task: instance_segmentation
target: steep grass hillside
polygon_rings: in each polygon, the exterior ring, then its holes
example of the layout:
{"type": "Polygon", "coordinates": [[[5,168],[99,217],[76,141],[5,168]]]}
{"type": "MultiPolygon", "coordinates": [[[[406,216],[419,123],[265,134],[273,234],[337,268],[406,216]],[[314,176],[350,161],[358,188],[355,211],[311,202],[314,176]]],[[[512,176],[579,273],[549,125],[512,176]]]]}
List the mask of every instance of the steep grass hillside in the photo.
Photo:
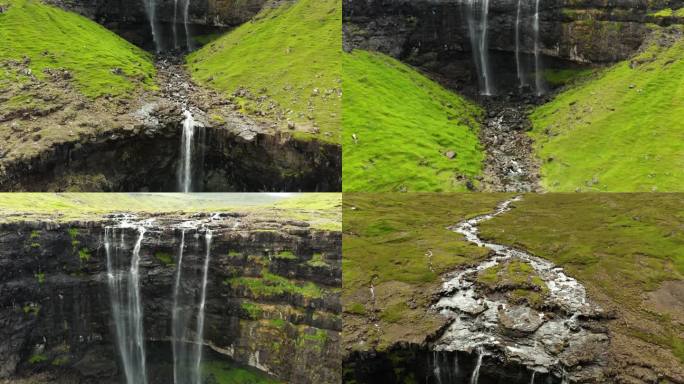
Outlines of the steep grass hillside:
{"type": "MultiPolygon", "coordinates": [[[[40,79],[46,78],[45,69],[68,70],[66,77],[72,77],[79,90],[88,97],[98,97],[106,94],[115,96],[126,95],[140,87],[152,87],[154,83],[154,67],[150,55],[94,22],[81,16],[46,5],[38,0],[0,0],[0,5],[7,10],[0,14],[0,64],[9,60],[15,60],[27,63],[33,75],[40,79]]],[[[0,66],[0,88],[12,82],[21,81],[22,76],[8,67],[0,66]]]]}
{"type": "Polygon", "coordinates": [[[341,214],[340,209],[342,196],[338,193],[276,194],[234,194],[230,195],[210,193],[190,194],[161,193],[140,193],[134,194],[114,193],[0,193],[0,217],[10,221],[18,221],[31,217],[53,217],[58,220],[68,220],[89,217],[100,217],[104,214],[114,212],[136,212],[141,213],[187,211],[221,212],[239,210],[264,215],[272,215],[306,221],[314,228],[339,231],[341,227],[341,214]]]}
{"type": "Polygon", "coordinates": [[[542,186],[549,191],[684,191],[684,86],[684,39],[674,33],[662,33],[655,36],[646,50],[631,60],[620,63],[560,94],[553,101],[538,108],[531,116],[534,128],[531,134],[536,142],[536,151],[542,162],[542,186]]]}
{"type": "Polygon", "coordinates": [[[341,2],[337,0],[299,0],[295,2],[283,2],[275,8],[267,7],[252,21],[246,23],[189,56],[188,64],[194,80],[229,94],[235,94],[242,105],[244,112],[278,118],[283,128],[295,122],[297,134],[306,137],[317,137],[325,141],[339,142],[341,90],[340,62],[341,44],[341,2]],[[235,92],[243,87],[247,92],[235,92]]]}
{"type": "Polygon", "coordinates": [[[477,107],[400,62],[384,55],[357,50],[350,54],[343,54],[344,97],[343,110],[343,153],[344,159],[343,174],[345,191],[461,191],[466,189],[466,182],[480,173],[484,156],[477,137],[478,125],[476,119],[482,113],[477,107]]]}

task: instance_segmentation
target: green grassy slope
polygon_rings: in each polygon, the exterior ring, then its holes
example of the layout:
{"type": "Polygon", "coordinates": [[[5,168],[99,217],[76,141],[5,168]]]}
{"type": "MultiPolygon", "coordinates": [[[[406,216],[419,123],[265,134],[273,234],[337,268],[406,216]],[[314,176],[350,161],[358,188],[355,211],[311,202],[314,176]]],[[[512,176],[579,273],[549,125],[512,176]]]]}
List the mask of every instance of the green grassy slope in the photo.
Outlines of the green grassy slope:
{"type": "Polygon", "coordinates": [[[381,54],[356,50],[350,54],[343,54],[344,97],[343,108],[343,165],[344,191],[464,191],[466,179],[474,177],[480,173],[484,156],[477,137],[479,109],[464,99],[448,91],[408,66],[381,54]],[[457,156],[450,160],[444,154],[453,150],[457,156]],[[351,136],[355,134],[358,140],[356,144],[351,136]]]}
{"type": "Polygon", "coordinates": [[[645,292],[655,291],[666,281],[684,280],[684,212],[681,208],[684,203],[684,194],[638,194],[562,194],[526,195],[511,211],[481,225],[481,233],[486,237],[507,244],[514,244],[528,250],[561,266],[586,286],[591,297],[623,311],[615,325],[619,332],[668,349],[684,364],[684,325],[670,314],[658,311],[645,300],[645,292]]]}
{"type": "MultiPolygon", "coordinates": [[[[39,78],[45,78],[43,70],[47,68],[69,70],[79,89],[87,96],[96,97],[108,94],[116,96],[124,95],[141,86],[151,87],[154,83],[154,68],[151,58],[148,54],[94,22],[81,16],[42,4],[39,0],[0,0],[9,10],[0,14],[0,62],[10,59],[23,61],[25,57],[29,58],[32,73],[39,78]]],[[[5,82],[14,80],[13,74],[0,67],[0,86],[5,82]]]]}
{"type": "Polygon", "coordinates": [[[441,275],[463,264],[472,263],[486,258],[488,251],[464,242],[462,236],[447,229],[465,218],[491,211],[506,196],[501,194],[477,194],[477,199],[468,194],[448,194],[350,193],[344,195],[343,210],[343,301],[345,317],[345,342],[361,349],[366,349],[374,346],[383,349],[399,341],[422,342],[425,336],[439,327],[444,320],[427,311],[433,293],[441,282],[441,275]],[[377,300],[375,313],[370,302],[369,289],[372,282],[377,300]],[[377,317],[378,328],[366,323],[372,317],[377,317]],[[433,255],[428,258],[428,249],[433,255]],[[408,302],[415,304],[409,308],[408,302]]]}
{"type": "Polygon", "coordinates": [[[255,100],[242,99],[245,112],[270,114],[269,102],[273,100],[278,103],[285,119],[293,121],[299,125],[318,125],[322,134],[317,136],[323,140],[339,142],[340,120],[340,104],[341,2],[337,0],[299,0],[292,4],[287,3],[276,8],[266,8],[252,21],[241,26],[189,56],[188,63],[194,80],[229,94],[244,86],[255,96],[268,96],[270,100],[260,103],[255,100]]]}
{"type": "Polygon", "coordinates": [[[668,47],[653,43],[647,50],[631,60],[620,63],[606,70],[596,77],[562,93],[549,103],[538,108],[531,116],[534,128],[531,134],[536,142],[536,151],[542,162],[542,184],[547,191],[683,191],[684,185],[684,39],[680,39],[668,47]]]}

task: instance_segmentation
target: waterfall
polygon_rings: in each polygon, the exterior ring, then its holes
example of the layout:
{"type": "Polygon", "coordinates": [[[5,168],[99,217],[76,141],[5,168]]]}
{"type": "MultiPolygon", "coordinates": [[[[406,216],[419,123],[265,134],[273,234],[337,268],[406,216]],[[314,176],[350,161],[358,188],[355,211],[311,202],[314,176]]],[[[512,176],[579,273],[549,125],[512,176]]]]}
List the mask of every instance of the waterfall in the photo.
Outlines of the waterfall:
{"type": "Polygon", "coordinates": [[[478,348],[477,352],[478,356],[477,363],[471,377],[470,384],[478,384],[479,378],[479,374],[482,362],[483,354],[484,354],[482,350],[483,349],[478,348]]]}
{"type": "Polygon", "coordinates": [[[181,163],[179,168],[178,179],[179,189],[183,192],[187,193],[192,191],[192,169],[193,150],[195,127],[195,122],[193,116],[189,110],[185,110],[184,113],[183,127],[181,145],[181,163]]]}
{"type": "Polygon", "coordinates": [[[195,345],[196,345],[195,366],[194,373],[195,377],[194,384],[201,384],[201,365],[203,341],[204,322],[205,316],[206,293],[207,287],[209,266],[210,262],[211,250],[212,234],[211,230],[206,229],[205,239],[206,243],[206,252],[203,275],[201,296],[197,324],[195,345]]]}
{"type": "Polygon", "coordinates": [[[488,54],[488,24],[489,0],[467,0],[468,10],[468,20],[469,32],[475,65],[478,72],[480,90],[483,95],[492,95],[492,90],[488,54]]]}
{"type": "Polygon", "coordinates": [[[174,13],[172,25],[173,33],[174,44],[174,48],[177,49],[179,48],[178,42],[177,27],[177,18],[178,0],[174,0],[174,13]]]}
{"type": "Polygon", "coordinates": [[[155,0],[144,0],[144,6],[150,25],[153,39],[155,46],[156,51],[159,52],[161,51],[161,45],[159,33],[157,29],[156,14],[156,4],[155,0]]]}
{"type": "Polygon", "coordinates": [[[534,36],[534,47],[535,69],[535,86],[537,95],[540,95],[544,93],[543,87],[540,58],[540,52],[539,33],[540,29],[539,24],[539,8],[540,0],[535,0],[535,11],[533,24],[534,36]]]}
{"type": "Polygon", "coordinates": [[[532,372],[531,381],[530,379],[530,384],[534,384],[535,376],[536,375],[536,371],[533,370],[532,372]]]}
{"type": "Polygon", "coordinates": [[[442,374],[440,368],[439,355],[437,351],[433,351],[433,374],[436,379],[438,384],[442,384],[442,374]]]}
{"type": "Polygon", "coordinates": [[[125,270],[125,255],[120,254],[125,250],[125,228],[121,229],[120,244],[116,245],[116,228],[105,227],[105,249],[107,261],[107,275],[113,319],[115,325],[117,346],[121,357],[127,384],[147,384],[145,360],[144,337],[139,275],[140,251],[146,228],[138,225],[138,237],[134,247],[128,271],[125,270]]]}
{"type": "Polygon", "coordinates": [[[517,70],[517,74],[519,82],[519,86],[522,87],[526,86],[522,67],[521,56],[520,47],[521,49],[520,32],[521,14],[522,0],[518,0],[515,27],[515,53],[517,70]]]}
{"type": "Polygon", "coordinates": [[[189,28],[189,10],[190,0],[185,0],[184,15],[184,24],[186,36],[186,40],[187,48],[188,51],[192,51],[194,47],[193,46],[192,40],[189,28]]]}
{"type": "Polygon", "coordinates": [[[182,229],[177,268],[176,278],[174,288],[174,293],[172,313],[172,329],[174,368],[174,384],[187,382],[182,379],[184,371],[183,368],[183,363],[187,361],[187,353],[185,339],[186,322],[187,316],[181,312],[179,299],[183,257],[185,242],[185,229],[182,229]]]}

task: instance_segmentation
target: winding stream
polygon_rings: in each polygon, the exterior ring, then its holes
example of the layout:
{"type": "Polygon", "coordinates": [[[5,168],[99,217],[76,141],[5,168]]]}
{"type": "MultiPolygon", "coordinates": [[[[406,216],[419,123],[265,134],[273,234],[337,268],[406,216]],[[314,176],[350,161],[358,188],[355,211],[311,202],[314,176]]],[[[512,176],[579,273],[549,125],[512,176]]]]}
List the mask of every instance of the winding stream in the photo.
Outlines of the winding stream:
{"type": "Polygon", "coordinates": [[[464,236],[467,241],[480,247],[485,247],[494,252],[489,258],[477,265],[455,272],[444,281],[440,298],[433,308],[452,321],[446,330],[433,345],[434,351],[476,353],[478,358],[477,368],[473,371],[471,383],[477,383],[483,358],[491,357],[524,365],[531,371],[532,381],[535,373],[550,373],[561,380],[568,368],[576,364],[581,353],[590,354],[594,348],[607,348],[608,335],[584,326],[583,319],[599,317],[602,310],[588,300],[584,286],[565,273],[563,269],[546,260],[506,245],[490,242],[480,237],[478,225],[511,210],[513,202],[520,201],[522,197],[515,197],[499,204],[494,212],[463,221],[450,229],[464,236]],[[499,292],[486,294],[475,281],[479,273],[485,270],[513,260],[521,261],[529,265],[548,288],[542,309],[535,309],[526,304],[512,304],[499,292]]]}

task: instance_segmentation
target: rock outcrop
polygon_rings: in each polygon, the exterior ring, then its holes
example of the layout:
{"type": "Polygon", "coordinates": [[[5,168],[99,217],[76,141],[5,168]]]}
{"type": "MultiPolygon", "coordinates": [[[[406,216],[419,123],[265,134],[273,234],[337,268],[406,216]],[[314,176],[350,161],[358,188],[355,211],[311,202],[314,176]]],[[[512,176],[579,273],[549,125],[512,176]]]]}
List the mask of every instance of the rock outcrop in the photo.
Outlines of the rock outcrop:
{"type": "MultiPolygon", "coordinates": [[[[242,24],[258,13],[268,0],[202,0],[198,1],[190,0],[189,7],[189,20],[190,24],[217,27],[230,27],[242,24]]],[[[76,12],[93,19],[105,23],[144,23],[148,20],[145,11],[145,0],[118,0],[114,1],[104,0],[89,1],[85,0],[48,0],[47,2],[65,9],[76,12]]],[[[174,19],[174,4],[184,7],[186,1],[180,0],[176,3],[172,0],[148,0],[155,4],[157,19],[160,23],[171,23],[174,19]]]]}
{"type": "MultiPolygon", "coordinates": [[[[158,346],[147,357],[170,354],[171,318],[176,259],[181,239],[181,222],[192,221],[212,230],[204,341],[205,346],[240,363],[252,366],[288,382],[307,383],[337,383],[340,379],[339,333],[341,329],[339,290],[341,283],[341,236],[340,232],[312,229],[308,223],[281,219],[256,218],[237,213],[210,216],[206,214],[157,216],[147,229],[141,245],[140,279],[146,344],[158,346]]],[[[82,383],[114,383],[122,373],[116,351],[107,281],[107,261],[104,243],[104,227],[116,223],[120,218],[111,216],[97,220],[64,222],[31,221],[0,224],[0,348],[0,378],[15,378],[59,370],[61,377],[82,383]]],[[[185,273],[182,286],[191,292],[199,286],[205,254],[205,241],[197,229],[186,228],[183,266],[198,273],[185,273]]],[[[171,372],[153,365],[148,369],[155,372],[153,383],[171,382],[171,372]]],[[[124,248],[132,248],[137,237],[136,228],[121,230],[124,248]]]]}

